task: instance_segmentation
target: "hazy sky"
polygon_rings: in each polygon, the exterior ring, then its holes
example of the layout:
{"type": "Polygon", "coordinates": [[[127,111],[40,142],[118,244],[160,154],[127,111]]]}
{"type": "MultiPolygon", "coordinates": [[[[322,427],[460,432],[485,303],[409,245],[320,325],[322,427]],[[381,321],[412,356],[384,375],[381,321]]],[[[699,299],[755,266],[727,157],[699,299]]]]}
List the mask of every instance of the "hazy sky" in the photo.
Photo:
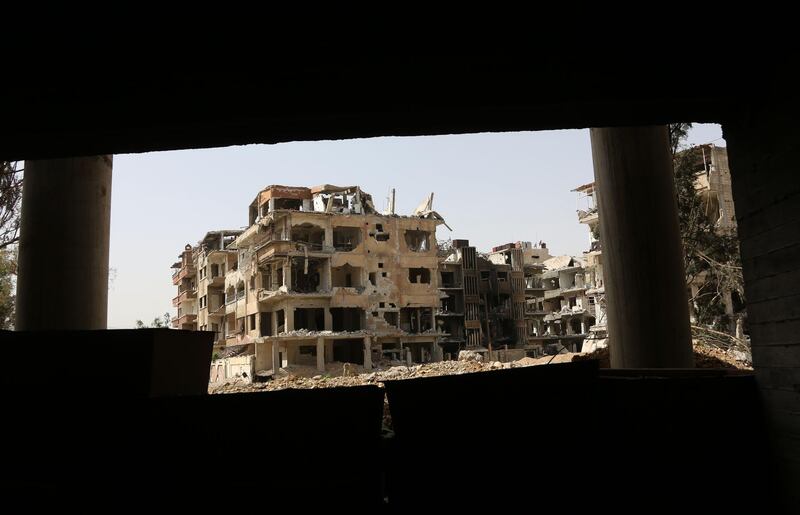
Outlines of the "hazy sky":
{"type": "MultiPolygon", "coordinates": [[[[148,321],[166,312],[175,313],[171,303],[177,288],[171,284],[171,266],[186,243],[196,244],[208,230],[245,227],[249,205],[260,189],[269,184],[309,186],[325,183],[360,186],[372,196],[377,209],[383,211],[390,188],[396,188],[397,214],[409,214],[430,192],[434,192],[434,207],[454,230],[440,226],[436,238],[466,238],[480,250],[516,240],[546,242],[551,253],[578,255],[589,246],[589,230],[576,221],[577,195],[569,190],[594,180],[588,130],[498,133],[424,137],[391,137],[354,140],[255,145],[214,149],[114,155],[110,259],[109,328],[132,327],[137,319],[148,321]]],[[[688,142],[725,144],[719,125],[695,125],[688,142]]]]}

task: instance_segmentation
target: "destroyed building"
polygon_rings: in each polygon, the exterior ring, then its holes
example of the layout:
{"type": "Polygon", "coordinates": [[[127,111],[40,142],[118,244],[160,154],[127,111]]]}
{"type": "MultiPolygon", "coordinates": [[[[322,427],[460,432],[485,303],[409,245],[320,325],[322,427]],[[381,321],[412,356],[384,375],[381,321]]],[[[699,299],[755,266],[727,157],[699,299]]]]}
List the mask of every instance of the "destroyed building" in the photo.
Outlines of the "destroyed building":
{"type": "Polygon", "coordinates": [[[197,329],[204,331],[211,331],[215,333],[215,350],[219,350],[226,345],[228,338],[225,321],[225,277],[228,271],[238,267],[237,254],[234,250],[230,250],[226,247],[231,243],[241,234],[242,230],[220,230],[210,232],[200,241],[197,249],[198,299],[199,297],[198,310],[197,329]]]}
{"type": "MultiPolygon", "coordinates": [[[[725,234],[735,233],[737,229],[731,185],[731,180],[726,148],[710,144],[694,147],[697,151],[693,165],[695,190],[702,200],[704,213],[713,224],[716,231],[725,234]]],[[[602,347],[607,336],[606,317],[606,305],[603,275],[603,263],[597,190],[595,183],[591,182],[571,190],[577,193],[579,206],[577,212],[579,223],[586,224],[590,232],[590,249],[584,252],[586,293],[589,303],[596,312],[596,322],[590,329],[590,339],[598,341],[602,347]]],[[[741,338],[741,325],[735,322],[743,317],[744,306],[742,301],[735,292],[727,290],[722,292],[722,301],[725,307],[725,314],[731,322],[729,329],[732,334],[735,330],[741,338]]],[[[704,272],[694,276],[688,287],[689,311],[691,323],[696,323],[696,306],[694,301],[708,280],[704,272]]]]}
{"type": "Polygon", "coordinates": [[[533,246],[530,242],[516,242],[494,247],[488,254],[482,255],[465,240],[452,240],[452,247],[441,253],[439,262],[441,305],[436,315],[437,324],[445,335],[440,341],[445,358],[456,356],[459,350],[473,350],[479,352],[508,348],[520,350],[536,356],[542,351],[540,344],[530,339],[533,317],[527,308],[527,300],[533,298],[542,288],[541,274],[544,270],[543,262],[551,256],[544,242],[533,246]]]}
{"type": "Polygon", "coordinates": [[[173,285],[177,286],[177,294],[172,300],[172,304],[177,310],[177,316],[171,320],[174,328],[192,330],[197,330],[197,282],[196,250],[191,244],[187,244],[178,256],[179,261],[175,262],[172,266],[173,271],[172,276],[173,285]]]}
{"type": "Polygon", "coordinates": [[[173,298],[173,306],[177,308],[177,316],[171,320],[173,327],[181,329],[211,331],[215,332],[214,345],[216,351],[225,346],[226,337],[223,322],[225,312],[224,285],[226,272],[237,265],[236,252],[225,248],[243,231],[237,230],[210,231],[195,247],[188,243],[179,257],[179,261],[173,264],[172,283],[178,287],[178,295],[173,298]]]}
{"type": "MultiPolygon", "coordinates": [[[[716,234],[737,235],[737,225],[733,199],[731,179],[726,148],[710,144],[696,146],[694,166],[695,174],[694,182],[695,190],[701,199],[705,216],[713,223],[716,234]]],[[[746,316],[744,301],[734,289],[722,288],[721,298],[724,309],[724,317],[727,321],[727,330],[732,334],[736,334],[739,338],[743,338],[743,320],[746,316]]],[[[708,293],[708,289],[703,287],[710,283],[705,271],[694,276],[689,285],[689,307],[690,319],[693,323],[697,323],[697,297],[708,293]]]]}
{"type": "Polygon", "coordinates": [[[601,248],[597,192],[594,182],[579,186],[572,191],[578,193],[579,208],[577,212],[579,223],[586,224],[590,233],[590,249],[584,252],[586,293],[589,304],[595,312],[595,324],[589,327],[589,334],[585,342],[584,351],[591,351],[598,347],[606,346],[607,330],[606,304],[603,271],[602,246],[601,248]]]}
{"type": "Polygon", "coordinates": [[[586,262],[573,256],[557,256],[546,260],[543,264],[546,269],[541,275],[542,288],[540,294],[526,301],[532,318],[531,329],[534,334],[529,338],[541,346],[546,353],[577,352],[583,350],[583,342],[597,319],[596,298],[588,292],[595,286],[590,282],[592,278],[587,272],[586,262]]]}
{"type": "Polygon", "coordinates": [[[376,212],[371,196],[356,186],[340,187],[326,184],[312,188],[271,185],[261,190],[248,208],[249,226],[243,231],[212,231],[195,247],[187,245],[172,282],[194,295],[191,303],[177,296],[178,317],[172,322],[175,327],[216,332],[216,350],[227,355],[251,355],[253,373],[268,374],[287,365],[315,366],[323,372],[327,361],[356,363],[370,369],[374,360],[387,358],[417,363],[442,359],[434,315],[440,303],[436,227],[445,221],[432,208],[432,195],[410,216],[376,212]]]}

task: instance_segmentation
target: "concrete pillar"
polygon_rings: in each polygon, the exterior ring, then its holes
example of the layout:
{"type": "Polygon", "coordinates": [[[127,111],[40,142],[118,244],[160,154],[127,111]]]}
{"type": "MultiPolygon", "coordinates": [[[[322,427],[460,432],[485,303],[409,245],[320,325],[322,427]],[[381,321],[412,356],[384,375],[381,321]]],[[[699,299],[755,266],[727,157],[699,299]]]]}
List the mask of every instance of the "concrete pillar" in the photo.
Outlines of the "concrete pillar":
{"type": "Polygon", "coordinates": [[[292,289],[292,274],[291,270],[292,264],[291,259],[287,259],[283,267],[283,283],[290,292],[292,289]]]}
{"type": "Polygon", "coordinates": [[[371,336],[364,336],[364,366],[365,370],[372,370],[371,342],[371,336]]]}
{"type": "Polygon", "coordinates": [[[285,310],[285,318],[284,316],[285,324],[285,328],[286,332],[294,331],[294,306],[287,306],[285,310]]]}
{"type": "Polygon", "coordinates": [[[316,354],[317,364],[317,370],[321,372],[325,372],[325,342],[323,337],[318,337],[317,342],[316,354]]]}
{"type": "Polygon", "coordinates": [[[25,161],[19,249],[16,309],[16,330],[51,329],[64,330],[105,329],[107,325],[108,277],[112,170],[112,155],[75,158],[25,161]]]}
{"type": "Polygon", "coordinates": [[[328,331],[332,331],[332,315],[330,311],[330,308],[324,308],[323,314],[324,316],[324,330],[328,331]]]}
{"type": "Polygon", "coordinates": [[[277,340],[273,340],[272,345],[272,367],[273,373],[277,373],[277,371],[281,368],[279,343],[277,340]]]}
{"type": "Polygon", "coordinates": [[[582,319],[581,322],[581,334],[587,334],[586,321],[582,319]]]}
{"type": "Polygon", "coordinates": [[[611,365],[616,368],[661,367],[693,368],[693,358],[685,284],[684,255],[679,233],[675,187],[666,125],[640,127],[600,128],[590,130],[604,261],[604,269],[611,365]]]}
{"type": "Polygon", "coordinates": [[[278,312],[277,310],[272,312],[270,318],[272,326],[272,335],[277,335],[278,333],[278,312]]]}
{"type": "Polygon", "coordinates": [[[325,260],[325,264],[322,266],[320,280],[320,290],[329,290],[332,288],[331,271],[330,259],[325,260]]]}

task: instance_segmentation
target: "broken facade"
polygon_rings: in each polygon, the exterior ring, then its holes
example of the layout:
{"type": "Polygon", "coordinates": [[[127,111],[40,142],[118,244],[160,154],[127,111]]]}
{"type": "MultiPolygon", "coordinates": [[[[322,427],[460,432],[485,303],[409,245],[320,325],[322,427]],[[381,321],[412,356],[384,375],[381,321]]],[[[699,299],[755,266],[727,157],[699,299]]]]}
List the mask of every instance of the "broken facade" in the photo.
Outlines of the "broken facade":
{"type": "Polygon", "coordinates": [[[445,222],[431,207],[432,197],[414,217],[377,213],[369,195],[356,186],[344,187],[325,185],[312,188],[273,185],[261,190],[249,207],[249,227],[218,248],[219,239],[206,246],[209,235],[198,247],[187,251],[207,282],[199,288],[198,329],[218,332],[217,349],[233,345],[252,344],[256,371],[266,373],[291,364],[315,366],[322,372],[329,361],[356,363],[370,369],[374,360],[386,357],[411,362],[425,362],[441,359],[434,314],[439,304],[436,227],[445,222]]]}
{"type": "Polygon", "coordinates": [[[531,323],[531,316],[527,309],[527,300],[532,298],[542,289],[541,274],[544,270],[543,261],[550,256],[544,243],[533,245],[529,242],[516,242],[494,247],[490,253],[481,256],[466,240],[453,240],[451,248],[440,256],[439,270],[440,274],[441,307],[437,313],[437,324],[446,336],[440,341],[446,357],[455,357],[459,350],[471,350],[481,352],[506,348],[525,350],[535,355],[542,350],[540,346],[530,340],[529,327],[531,323]]]}
{"type": "Polygon", "coordinates": [[[584,252],[585,268],[585,277],[587,301],[594,311],[595,323],[589,327],[589,333],[585,341],[586,345],[583,351],[591,351],[598,347],[606,346],[607,330],[607,318],[603,268],[602,249],[600,239],[600,233],[597,191],[593,182],[578,187],[571,191],[578,193],[578,202],[580,207],[577,211],[579,223],[586,224],[590,233],[590,249],[584,252]]]}
{"type": "MultiPolygon", "coordinates": [[[[695,169],[695,190],[703,201],[704,213],[713,224],[717,234],[734,235],[738,232],[733,200],[731,179],[726,148],[710,144],[697,146],[695,169]]],[[[743,301],[736,292],[728,289],[721,292],[725,316],[728,322],[728,331],[740,338],[744,337],[742,323],[745,316],[745,307],[743,301]]],[[[689,286],[689,309],[691,322],[696,323],[697,306],[695,302],[699,295],[708,294],[708,290],[704,291],[704,286],[708,283],[705,271],[694,277],[689,286]]]]}
{"type": "Polygon", "coordinates": [[[529,328],[532,333],[530,339],[538,344],[547,353],[570,352],[578,352],[583,350],[583,343],[597,319],[599,313],[596,289],[593,272],[588,268],[586,262],[572,256],[556,256],[544,262],[546,271],[541,274],[542,289],[540,294],[527,301],[528,307],[532,321],[529,328]]]}
{"type": "MultiPolygon", "coordinates": [[[[734,233],[737,229],[731,186],[731,180],[726,148],[709,144],[698,146],[697,160],[694,165],[695,171],[695,189],[703,201],[705,214],[720,233],[734,233]]],[[[577,213],[579,222],[587,225],[590,231],[590,249],[584,253],[587,296],[596,313],[596,323],[590,329],[589,339],[598,341],[602,346],[607,336],[605,294],[603,280],[602,247],[600,239],[600,223],[598,211],[598,201],[595,183],[591,182],[574,189],[578,194],[579,207],[577,213]]],[[[741,325],[737,325],[735,320],[742,317],[744,305],[734,292],[726,291],[722,296],[726,314],[731,320],[730,333],[741,332],[741,325]]],[[[701,273],[694,277],[688,288],[690,321],[695,324],[696,307],[692,300],[697,297],[706,282],[705,274],[701,273]]]]}
{"type": "Polygon", "coordinates": [[[172,265],[172,279],[173,285],[177,286],[177,294],[172,300],[172,304],[177,310],[177,315],[171,320],[173,328],[192,330],[197,330],[197,279],[196,250],[191,244],[187,244],[178,256],[179,260],[172,265]]]}

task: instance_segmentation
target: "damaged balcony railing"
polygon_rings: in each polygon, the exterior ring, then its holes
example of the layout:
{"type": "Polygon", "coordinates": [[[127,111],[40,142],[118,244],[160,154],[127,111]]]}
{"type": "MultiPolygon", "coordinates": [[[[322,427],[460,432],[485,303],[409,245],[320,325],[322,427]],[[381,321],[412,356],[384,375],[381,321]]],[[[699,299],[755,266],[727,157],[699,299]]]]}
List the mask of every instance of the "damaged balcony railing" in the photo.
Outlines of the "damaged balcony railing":
{"type": "Polygon", "coordinates": [[[301,241],[293,241],[292,243],[296,244],[296,250],[301,250],[301,251],[305,249],[312,252],[330,252],[334,251],[335,247],[328,246],[321,243],[301,241]]]}
{"type": "Polygon", "coordinates": [[[349,252],[353,250],[357,246],[353,244],[348,242],[349,243],[335,243],[333,248],[337,251],[342,252],[349,252]]]}

